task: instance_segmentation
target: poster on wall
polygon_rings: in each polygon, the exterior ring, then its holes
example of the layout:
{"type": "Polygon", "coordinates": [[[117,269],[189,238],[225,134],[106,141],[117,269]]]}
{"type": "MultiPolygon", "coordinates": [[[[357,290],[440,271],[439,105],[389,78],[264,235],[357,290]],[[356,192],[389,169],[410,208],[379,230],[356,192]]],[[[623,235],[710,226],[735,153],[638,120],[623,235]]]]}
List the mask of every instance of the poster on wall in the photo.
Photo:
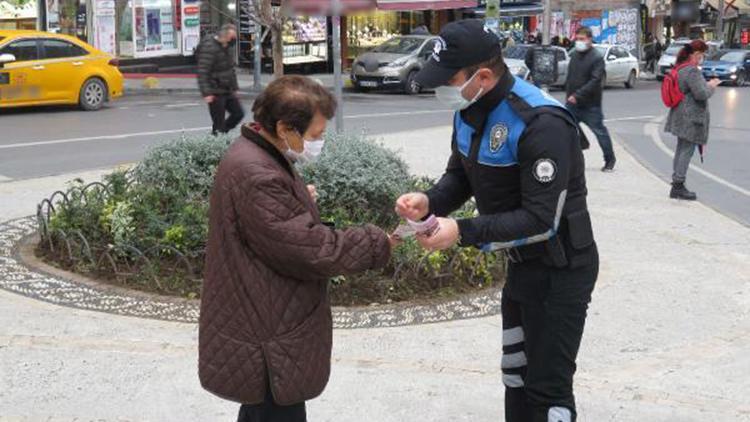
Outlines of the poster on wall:
{"type": "Polygon", "coordinates": [[[176,41],[173,6],[171,0],[137,0],[133,12],[134,16],[135,36],[136,57],[147,57],[168,54],[174,54],[179,53],[179,48],[176,41]]]}
{"type": "Polygon", "coordinates": [[[60,32],[59,3],[59,0],[46,0],[47,32],[58,33],[60,32]]]}
{"type": "Polygon", "coordinates": [[[181,7],[182,50],[184,56],[190,56],[194,54],[194,50],[198,46],[200,39],[200,3],[193,0],[183,0],[181,7]]]}
{"type": "Polygon", "coordinates": [[[94,4],[94,30],[95,38],[94,43],[95,47],[109,54],[116,55],[116,31],[115,8],[115,0],[97,0],[94,4]]]}

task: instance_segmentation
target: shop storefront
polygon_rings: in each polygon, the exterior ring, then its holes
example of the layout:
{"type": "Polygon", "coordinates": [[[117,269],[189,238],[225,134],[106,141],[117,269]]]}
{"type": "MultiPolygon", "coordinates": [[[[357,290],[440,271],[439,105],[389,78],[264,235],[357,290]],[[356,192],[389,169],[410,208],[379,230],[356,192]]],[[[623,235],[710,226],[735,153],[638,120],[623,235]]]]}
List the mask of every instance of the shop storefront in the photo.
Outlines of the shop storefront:
{"type": "Polygon", "coordinates": [[[345,56],[350,59],[381,44],[390,38],[399,35],[407,35],[420,26],[425,26],[433,33],[440,30],[436,12],[429,11],[374,11],[369,13],[364,13],[347,16],[345,32],[347,40],[348,49],[345,56]]]}
{"type": "Polygon", "coordinates": [[[0,29],[8,29],[13,30],[17,29],[26,30],[31,30],[36,29],[37,23],[37,7],[35,2],[29,1],[25,3],[18,4],[5,1],[0,1],[0,29]]]}

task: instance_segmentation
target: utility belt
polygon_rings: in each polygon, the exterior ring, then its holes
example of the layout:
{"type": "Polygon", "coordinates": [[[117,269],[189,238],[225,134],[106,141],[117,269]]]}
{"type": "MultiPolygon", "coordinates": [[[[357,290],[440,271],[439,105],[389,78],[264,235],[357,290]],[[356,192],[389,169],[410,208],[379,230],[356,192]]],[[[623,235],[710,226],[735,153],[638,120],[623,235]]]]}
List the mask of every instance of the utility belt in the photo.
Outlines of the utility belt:
{"type": "Polygon", "coordinates": [[[538,262],[544,265],[560,268],[579,268],[591,264],[594,257],[594,241],[590,217],[587,209],[566,214],[562,219],[557,234],[547,241],[533,244],[525,245],[504,250],[505,257],[513,264],[518,264],[532,262],[538,262]]]}

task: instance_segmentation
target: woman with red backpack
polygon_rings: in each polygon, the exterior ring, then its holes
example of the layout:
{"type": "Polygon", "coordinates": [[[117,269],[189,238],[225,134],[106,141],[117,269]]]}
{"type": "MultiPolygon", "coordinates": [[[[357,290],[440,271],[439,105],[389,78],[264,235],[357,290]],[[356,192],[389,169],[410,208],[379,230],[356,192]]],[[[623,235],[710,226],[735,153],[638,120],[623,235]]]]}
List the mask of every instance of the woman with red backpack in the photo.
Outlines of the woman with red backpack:
{"type": "Polygon", "coordinates": [[[720,81],[716,79],[706,82],[699,67],[709,46],[702,40],[694,40],[682,48],[678,54],[676,65],[671,74],[665,78],[662,93],[665,102],[670,108],[665,131],[677,136],[678,140],[673,163],[673,179],[670,197],[675,199],[690,200],[697,200],[697,195],[687,189],[685,185],[686,175],[692,157],[696,148],[707,144],[710,119],[708,100],[713,94],[720,81]]]}

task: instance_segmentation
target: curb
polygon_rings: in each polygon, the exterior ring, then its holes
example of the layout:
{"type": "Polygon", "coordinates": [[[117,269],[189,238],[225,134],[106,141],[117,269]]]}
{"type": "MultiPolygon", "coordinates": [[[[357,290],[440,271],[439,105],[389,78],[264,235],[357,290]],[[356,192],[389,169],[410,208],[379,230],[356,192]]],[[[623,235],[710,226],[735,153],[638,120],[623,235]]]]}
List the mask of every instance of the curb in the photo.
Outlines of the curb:
{"type": "MultiPolygon", "coordinates": [[[[37,220],[35,216],[0,222],[0,289],[38,300],[71,308],[135,317],[185,323],[198,323],[200,301],[168,297],[146,293],[109,285],[57,269],[36,268],[24,259],[24,245],[37,233],[37,220]]],[[[380,328],[433,323],[490,316],[500,314],[500,303],[501,287],[495,287],[448,300],[420,303],[407,303],[367,307],[352,308],[334,307],[332,311],[333,327],[339,329],[380,328]]]]}

